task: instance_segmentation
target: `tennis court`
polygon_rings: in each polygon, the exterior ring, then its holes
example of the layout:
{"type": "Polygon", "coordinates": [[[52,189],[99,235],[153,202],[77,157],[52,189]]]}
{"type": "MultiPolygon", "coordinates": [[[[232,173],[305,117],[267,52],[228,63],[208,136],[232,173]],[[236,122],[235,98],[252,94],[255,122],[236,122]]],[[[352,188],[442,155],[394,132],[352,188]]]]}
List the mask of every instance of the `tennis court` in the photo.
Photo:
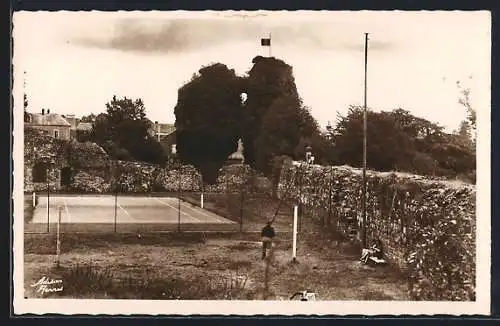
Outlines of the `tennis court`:
{"type": "Polygon", "coordinates": [[[37,205],[34,210],[31,222],[25,225],[25,232],[55,232],[60,214],[60,232],[111,232],[157,232],[178,230],[180,225],[181,231],[233,231],[238,230],[238,224],[199,207],[171,197],[152,197],[120,196],[116,197],[112,195],[66,196],[51,196],[39,196],[37,205]]]}

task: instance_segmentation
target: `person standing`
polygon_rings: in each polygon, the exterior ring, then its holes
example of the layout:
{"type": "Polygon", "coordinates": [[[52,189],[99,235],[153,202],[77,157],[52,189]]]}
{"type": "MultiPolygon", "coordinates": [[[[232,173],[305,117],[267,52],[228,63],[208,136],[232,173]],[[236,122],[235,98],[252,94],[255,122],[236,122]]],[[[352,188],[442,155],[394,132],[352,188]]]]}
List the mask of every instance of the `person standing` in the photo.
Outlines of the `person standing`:
{"type": "Polygon", "coordinates": [[[263,228],[261,233],[263,246],[262,256],[262,260],[266,258],[268,248],[271,249],[272,247],[272,242],[275,235],[275,232],[271,221],[268,221],[265,227],[263,228]]]}

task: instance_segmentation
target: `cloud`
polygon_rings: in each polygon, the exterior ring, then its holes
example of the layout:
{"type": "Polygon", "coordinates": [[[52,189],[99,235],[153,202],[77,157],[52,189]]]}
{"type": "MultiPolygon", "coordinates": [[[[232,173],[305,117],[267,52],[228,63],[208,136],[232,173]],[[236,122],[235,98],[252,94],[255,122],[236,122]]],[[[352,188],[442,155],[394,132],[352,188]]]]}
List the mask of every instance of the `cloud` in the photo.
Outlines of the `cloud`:
{"type": "MultiPolygon", "coordinates": [[[[326,22],[322,21],[289,22],[285,21],[271,24],[261,20],[253,20],[251,16],[237,20],[233,19],[224,20],[218,19],[176,19],[170,20],[122,19],[114,23],[112,34],[104,38],[94,35],[87,35],[74,37],[72,42],[85,47],[116,50],[123,51],[144,52],[177,53],[189,51],[196,51],[237,42],[254,42],[258,44],[258,40],[272,32],[273,45],[313,50],[329,49],[354,51],[363,51],[364,44],[350,34],[344,32],[347,27],[345,23],[326,22]]],[[[370,44],[370,49],[377,50],[387,50],[392,48],[393,44],[389,42],[373,41],[370,44]]]]}
{"type": "Polygon", "coordinates": [[[114,33],[109,38],[101,39],[91,36],[78,37],[75,41],[81,46],[124,51],[149,52],[161,52],[165,53],[198,50],[223,44],[238,41],[248,40],[256,37],[253,35],[259,35],[260,27],[254,24],[239,24],[231,21],[190,19],[185,19],[154,21],[131,19],[123,19],[116,23],[114,27],[114,33]]]}

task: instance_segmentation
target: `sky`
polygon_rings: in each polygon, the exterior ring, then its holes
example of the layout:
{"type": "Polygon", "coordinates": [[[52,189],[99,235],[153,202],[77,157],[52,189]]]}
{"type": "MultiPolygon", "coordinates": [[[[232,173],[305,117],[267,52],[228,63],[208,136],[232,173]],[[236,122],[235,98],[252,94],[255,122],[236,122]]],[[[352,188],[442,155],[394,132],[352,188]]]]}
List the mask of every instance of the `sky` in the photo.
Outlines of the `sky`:
{"type": "MultiPolygon", "coordinates": [[[[440,124],[448,131],[456,129],[467,113],[458,102],[459,92],[456,81],[471,89],[471,100],[480,120],[482,112],[490,116],[490,17],[488,12],[369,12],[285,12],[98,12],[15,12],[13,21],[15,90],[25,89],[29,100],[29,112],[40,112],[42,108],[49,108],[53,113],[81,115],[105,112],[105,104],[114,97],[143,98],[148,119],[165,123],[173,123],[178,89],[203,66],[217,62],[222,63],[244,76],[251,67],[252,58],[258,55],[269,55],[269,47],[260,47],[260,38],[272,35],[271,55],[292,65],[299,94],[315,119],[324,127],[330,120],[333,125],[338,114],[345,114],[350,105],[362,105],[364,100],[364,32],[370,33],[368,44],[367,105],[375,111],[403,108],[415,115],[440,124]]],[[[14,105],[16,110],[21,110],[22,104],[17,101],[14,105]]]]}

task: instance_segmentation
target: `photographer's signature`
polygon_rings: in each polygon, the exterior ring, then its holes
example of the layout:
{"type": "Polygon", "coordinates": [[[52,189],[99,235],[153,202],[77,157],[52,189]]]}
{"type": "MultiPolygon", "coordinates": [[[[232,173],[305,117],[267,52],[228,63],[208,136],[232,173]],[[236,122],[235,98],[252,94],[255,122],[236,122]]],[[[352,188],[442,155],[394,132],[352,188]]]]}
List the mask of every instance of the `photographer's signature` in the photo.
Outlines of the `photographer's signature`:
{"type": "Polygon", "coordinates": [[[36,283],[32,284],[31,287],[36,288],[36,292],[42,294],[52,293],[57,292],[62,292],[63,290],[63,281],[61,280],[55,279],[51,279],[45,276],[41,277],[36,283]]]}

